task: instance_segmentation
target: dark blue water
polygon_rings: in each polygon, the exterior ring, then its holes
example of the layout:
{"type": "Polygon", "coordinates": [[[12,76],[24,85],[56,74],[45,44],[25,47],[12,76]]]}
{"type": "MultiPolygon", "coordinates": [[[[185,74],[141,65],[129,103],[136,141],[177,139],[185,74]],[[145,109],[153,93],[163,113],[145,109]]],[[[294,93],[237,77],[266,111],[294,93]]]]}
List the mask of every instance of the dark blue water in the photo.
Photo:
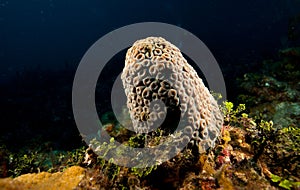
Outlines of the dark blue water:
{"type": "Polygon", "coordinates": [[[156,1],[115,1],[91,0],[87,2],[83,0],[0,0],[0,52],[1,74],[2,78],[20,69],[39,66],[45,68],[60,68],[66,60],[76,65],[87,49],[99,38],[112,30],[132,23],[149,21],[164,22],[181,26],[198,36],[213,52],[220,63],[226,68],[226,64],[240,64],[238,60],[246,60],[252,62],[263,54],[271,53],[288,44],[287,35],[288,19],[300,13],[300,1],[294,0],[236,1],[232,0],[228,1],[217,0],[211,1],[156,1]]]}
{"type": "MultiPolygon", "coordinates": [[[[0,0],[0,84],[8,84],[1,91],[1,101],[4,109],[0,116],[5,126],[19,127],[30,135],[30,131],[36,130],[40,133],[45,134],[49,131],[56,131],[49,139],[57,139],[57,136],[69,139],[77,135],[76,130],[71,133],[67,132],[57,135],[61,129],[55,126],[74,126],[71,110],[71,85],[74,72],[86,50],[97,40],[110,31],[129,24],[148,21],[163,22],[176,25],[188,30],[193,33],[205,43],[215,56],[222,69],[226,80],[231,80],[247,71],[258,70],[260,61],[266,58],[272,58],[280,49],[294,45],[298,45],[299,39],[289,39],[288,33],[289,21],[300,14],[300,0],[260,0],[244,1],[230,0],[192,1],[166,0],[138,1],[70,0],[0,0]],[[46,124],[47,131],[39,129],[46,124]]],[[[231,86],[227,89],[230,93],[231,86]]]]}

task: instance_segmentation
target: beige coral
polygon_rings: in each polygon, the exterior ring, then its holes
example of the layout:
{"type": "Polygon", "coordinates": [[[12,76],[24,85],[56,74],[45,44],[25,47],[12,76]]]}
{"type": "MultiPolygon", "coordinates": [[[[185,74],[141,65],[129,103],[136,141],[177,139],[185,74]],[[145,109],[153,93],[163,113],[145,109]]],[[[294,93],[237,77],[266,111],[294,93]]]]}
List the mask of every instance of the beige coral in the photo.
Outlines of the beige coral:
{"type": "Polygon", "coordinates": [[[186,141],[187,137],[191,138],[190,143],[199,147],[199,151],[203,152],[208,148],[213,146],[220,133],[220,129],[223,122],[223,117],[218,107],[217,103],[195,71],[188,63],[177,47],[160,37],[148,37],[148,38],[136,41],[131,48],[128,49],[126,56],[125,65],[121,77],[127,98],[127,105],[133,125],[134,130],[139,133],[148,133],[162,124],[170,112],[174,114],[179,113],[178,118],[182,120],[184,125],[181,136],[183,141],[186,141]]]}

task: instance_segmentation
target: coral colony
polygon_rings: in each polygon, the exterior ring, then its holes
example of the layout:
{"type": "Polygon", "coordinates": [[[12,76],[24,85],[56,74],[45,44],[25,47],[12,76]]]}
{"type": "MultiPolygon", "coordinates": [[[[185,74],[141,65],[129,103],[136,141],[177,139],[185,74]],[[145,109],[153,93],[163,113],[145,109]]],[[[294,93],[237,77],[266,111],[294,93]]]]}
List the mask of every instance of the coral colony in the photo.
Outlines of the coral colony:
{"type": "MultiPolygon", "coordinates": [[[[127,105],[133,125],[134,130],[139,133],[147,133],[160,122],[159,120],[168,120],[167,115],[174,115],[173,120],[178,116],[183,122],[184,126],[180,137],[182,143],[186,143],[187,140],[191,139],[189,144],[198,146],[199,152],[205,152],[207,148],[214,146],[216,140],[220,134],[220,130],[223,122],[223,117],[218,107],[217,103],[195,71],[188,63],[177,47],[160,37],[149,37],[135,42],[131,48],[127,51],[124,70],[121,77],[127,98],[127,105]]],[[[167,128],[173,127],[168,124],[167,128]]]]}

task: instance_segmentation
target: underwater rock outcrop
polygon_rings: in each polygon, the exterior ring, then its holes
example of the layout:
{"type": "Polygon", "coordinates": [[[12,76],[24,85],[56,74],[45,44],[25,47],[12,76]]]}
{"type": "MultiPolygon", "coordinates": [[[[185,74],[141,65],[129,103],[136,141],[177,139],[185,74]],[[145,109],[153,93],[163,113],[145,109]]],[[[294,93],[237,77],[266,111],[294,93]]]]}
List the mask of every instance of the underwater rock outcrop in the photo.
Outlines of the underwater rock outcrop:
{"type": "Polygon", "coordinates": [[[195,71],[188,63],[177,47],[160,37],[148,37],[148,38],[136,41],[131,48],[127,51],[124,70],[121,77],[127,98],[127,105],[133,125],[134,130],[138,133],[148,133],[159,127],[171,132],[174,127],[174,121],[171,125],[165,121],[173,121],[177,119],[183,124],[182,131],[180,138],[182,138],[182,142],[186,142],[186,139],[191,139],[190,144],[195,145],[199,147],[199,152],[204,152],[208,148],[214,146],[216,140],[220,134],[220,130],[223,123],[223,117],[220,111],[217,103],[195,71]]]}
{"type": "Polygon", "coordinates": [[[243,78],[239,79],[239,86],[241,91],[238,97],[239,102],[248,104],[249,112],[252,117],[258,115],[265,120],[272,120],[275,128],[282,129],[291,126],[299,126],[300,124],[300,72],[300,66],[299,62],[300,58],[300,47],[291,47],[278,51],[278,58],[274,60],[269,60],[263,61],[262,66],[260,71],[253,73],[248,73],[244,74],[243,78]]]}

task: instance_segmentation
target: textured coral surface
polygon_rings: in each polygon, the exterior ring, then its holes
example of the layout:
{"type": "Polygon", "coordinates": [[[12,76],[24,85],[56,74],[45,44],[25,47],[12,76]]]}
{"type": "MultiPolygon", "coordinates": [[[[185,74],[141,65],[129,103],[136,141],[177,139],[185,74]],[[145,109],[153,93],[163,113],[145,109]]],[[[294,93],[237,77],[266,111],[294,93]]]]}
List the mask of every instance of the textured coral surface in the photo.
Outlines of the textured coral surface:
{"type": "Polygon", "coordinates": [[[43,172],[35,174],[25,174],[16,178],[13,179],[9,178],[1,179],[0,182],[0,189],[9,189],[13,190],[26,189],[38,190],[42,189],[45,190],[60,189],[69,190],[73,189],[77,186],[84,176],[84,173],[85,169],[78,166],[74,166],[67,169],[63,172],[59,172],[55,173],[52,174],[47,172],[43,172]]]}
{"type": "Polygon", "coordinates": [[[220,129],[223,122],[223,118],[216,102],[194,69],[187,62],[177,47],[160,37],[148,37],[148,38],[136,41],[131,48],[127,51],[124,70],[121,77],[127,98],[127,103],[132,121],[134,130],[139,133],[147,133],[158,127],[166,125],[164,129],[173,129],[174,122],[167,122],[176,120],[176,118],[180,118],[180,125],[182,142],[185,143],[187,139],[191,139],[190,143],[199,147],[199,152],[203,152],[208,148],[213,146],[220,133],[220,129]]]}

